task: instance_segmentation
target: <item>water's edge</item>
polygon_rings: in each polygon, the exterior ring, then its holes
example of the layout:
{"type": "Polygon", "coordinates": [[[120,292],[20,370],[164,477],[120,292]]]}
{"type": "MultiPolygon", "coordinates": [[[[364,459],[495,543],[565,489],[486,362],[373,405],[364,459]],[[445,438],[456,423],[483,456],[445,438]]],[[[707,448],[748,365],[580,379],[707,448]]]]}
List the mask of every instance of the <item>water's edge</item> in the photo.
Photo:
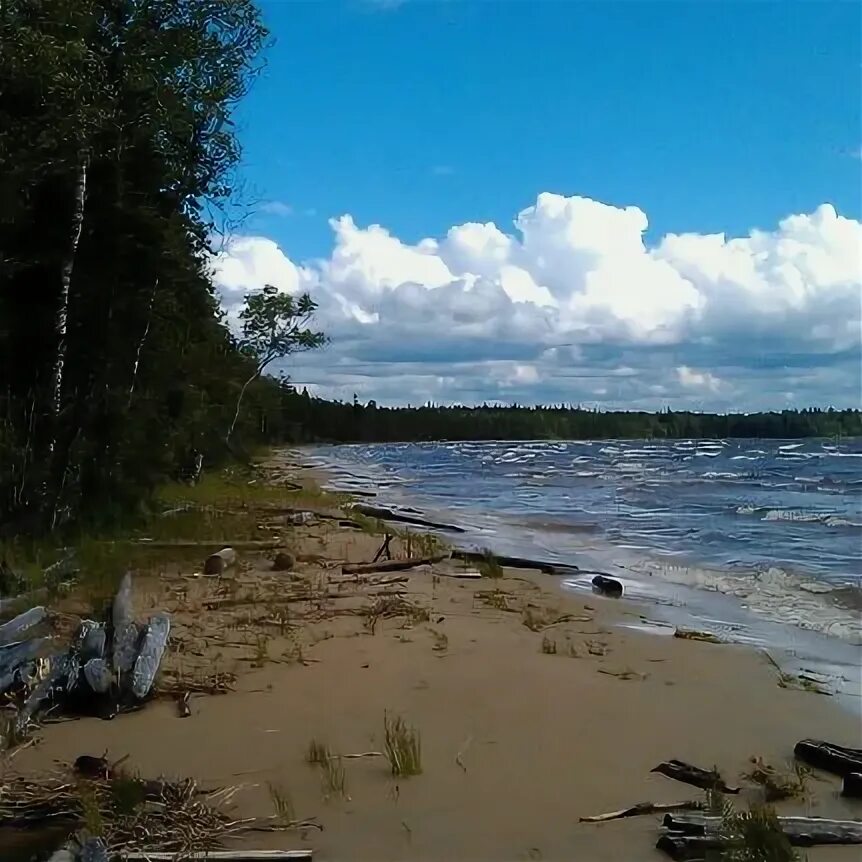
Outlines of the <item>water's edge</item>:
{"type": "MultiPolygon", "coordinates": [[[[403,509],[440,522],[456,524],[467,531],[456,543],[466,549],[488,548],[499,554],[545,559],[549,562],[572,565],[589,574],[561,578],[560,588],[590,594],[592,572],[602,571],[624,582],[626,598],[642,608],[640,621],[621,625],[660,636],[671,636],[677,626],[710,632],[725,641],[766,652],[785,673],[801,676],[833,692],[843,707],[862,714],[862,650],[859,645],[823,632],[799,627],[799,619],[768,618],[751,598],[751,594],[738,585],[724,593],[711,583],[674,582],[672,572],[651,570],[653,562],[633,551],[621,554],[616,548],[613,557],[590,542],[564,560],[552,554],[550,560],[541,547],[525,547],[518,538],[507,533],[507,524],[491,515],[465,519],[464,512],[449,509],[381,477],[372,467],[341,460],[335,447],[302,449],[299,453],[304,463],[324,473],[327,487],[333,490],[374,495],[376,503],[394,509],[403,509]]],[[[807,608],[796,608],[797,615],[826,605],[815,590],[807,608]]],[[[784,585],[780,583],[771,593],[773,603],[780,604],[784,585]]],[[[770,596],[769,573],[759,586],[770,596]]],[[[787,574],[779,571],[772,576],[780,582],[787,574]]],[[[442,534],[450,543],[453,536],[442,534]]]]}

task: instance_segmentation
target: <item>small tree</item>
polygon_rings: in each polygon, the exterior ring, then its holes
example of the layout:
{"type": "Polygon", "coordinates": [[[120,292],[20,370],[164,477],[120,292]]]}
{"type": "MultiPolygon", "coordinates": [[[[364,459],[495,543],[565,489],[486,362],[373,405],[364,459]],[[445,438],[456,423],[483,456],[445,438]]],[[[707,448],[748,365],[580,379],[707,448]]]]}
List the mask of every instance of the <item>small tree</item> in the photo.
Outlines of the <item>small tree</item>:
{"type": "Polygon", "coordinates": [[[318,306],[307,293],[297,297],[281,292],[274,286],[266,285],[262,291],[247,295],[245,305],[239,316],[242,323],[241,351],[255,361],[255,370],[243,384],[238,395],[235,412],[225,438],[228,446],[239,416],[242,402],[248,386],[261,376],[271,362],[295,353],[320,347],[327,341],[323,333],[313,331],[307,327],[318,306]]]}

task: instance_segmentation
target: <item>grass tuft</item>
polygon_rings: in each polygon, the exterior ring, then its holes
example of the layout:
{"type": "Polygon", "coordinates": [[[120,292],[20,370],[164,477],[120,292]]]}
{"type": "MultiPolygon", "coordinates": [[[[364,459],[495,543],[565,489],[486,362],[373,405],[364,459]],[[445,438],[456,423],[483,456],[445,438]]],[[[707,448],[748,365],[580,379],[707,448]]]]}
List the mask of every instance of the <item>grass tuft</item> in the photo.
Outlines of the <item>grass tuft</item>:
{"type": "Polygon", "coordinates": [[[483,577],[487,577],[493,579],[500,579],[504,576],[504,572],[503,568],[490,549],[483,549],[483,557],[477,564],[477,568],[483,577]]]}
{"type": "Polygon", "coordinates": [[[324,797],[328,799],[334,797],[348,799],[346,788],[346,773],[342,757],[336,754],[328,753],[328,755],[320,765],[324,797]]]}
{"type": "Polygon", "coordinates": [[[401,716],[391,717],[385,712],[384,721],[385,753],[390,765],[392,776],[406,777],[422,774],[421,755],[421,741],[419,731],[412,727],[407,725],[401,716]]]}
{"type": "Polygon", "coordinates": [[[296,821],[295,810],[291,795],[288,790],[278,785],[268,782],[267,787],[270,798],[272,802],[276,817],[282,826],[286,827],[292,824],[296,821]]]}
{"type": "Polygon", "coordinates": [[[311,765],[322,765],[328,760],[330,752],[328,746],[313,737],[309,743],[306,752],[305,761],[311,765]]]}
{"type": "Polygon", "coordinates": [[[557,655],[557,642],[544,635],[541,644],[541,652],[544,654],[553,655],[557,655]]]}

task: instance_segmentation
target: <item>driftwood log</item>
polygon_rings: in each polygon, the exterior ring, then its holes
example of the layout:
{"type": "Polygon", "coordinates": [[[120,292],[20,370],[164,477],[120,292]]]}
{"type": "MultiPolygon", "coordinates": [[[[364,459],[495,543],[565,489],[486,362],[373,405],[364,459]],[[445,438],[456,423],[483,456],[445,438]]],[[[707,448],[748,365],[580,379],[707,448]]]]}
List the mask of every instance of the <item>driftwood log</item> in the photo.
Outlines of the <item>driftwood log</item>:
{"type": "MultiPolygon", "coordinates": [[[[782,830],[793,846],[808,846],[834,844],[862,844],[862,822],[812,817],[785,816],[777,818],[782,830]]],[[[719,817],[687,812],[679,814],[668,813],[664,816],[664,825],[669,831],[689,836],[704,835],[717,832],[723,820],[719,817]]]]}
{"type": "Polygon", "coordinates": [[[845,747],[820,740],[810,739],[804,739],[797,743],[794,749],[795,756],[809,765],[841,776],[845,776],[851,773],[862,773],[862,750],[845,747]]]}
{"type": "Polygon", "coordinates": [[[664,834],[657,840],[656,848],[664,852],[673,860],[705,860],[708,852],[722,849],[726,843],[718,836],[708,836],[704,835],[690,836],[676,834],[664,834]]]}
{"type": "Polygon", "coordinates": [[[579,818],[579,822],[603,822],[637,816],[674,811],[697,811],[703,809],[703,802],[689,800],[675,803],[664,803],[642,802],[627,808],[598,815],[579,818]]]}
{"type": "Polygon", "coordinates": [[[211,575],[219,575],[229,568],[235,565],[237,561],[237,554],[233,547],[225,547],[208,557],[204,564],[204,574],[211,575]]]}
{"type": "MultiPolygon", "coordinates": [[[[580,571],[576,566],[570,565],[555,564],[539,560],[518,557],[494,555],[494,559],[503,567],[520,569],[537,570],[545,574],[560,575],[572,574],[580,571]]],[[[487,558],[487,553],[456,549],[451,554],[452,559],[475,563],[484,562],[487,558]]]]}
{"type": "Polygon", "coordinates": [[[844,776],[841,795],[850,798],[862,798],[862,772],[851,772],[844,776]]]}
{"type": "Polygon", "coordinates": [[[351,507],[351,511],[369,517],[386,521],[404,523],[432,529],[461,533],[467,532],[462,528],[454,525],[441,523],[414,516],[401,513],[385,508],[361,504],[356,504],[351,507]]]}
{"type": "Polygon", "coordinates": [[[741,791],[738,787],[730,787],[723,780],[718,772],[714,770],[705,770],[679,760],[675,759],[661,763],[650,771],[658,773],[675,780],[706,790],[717,790],[726,794],[737,794],[741,791]]]}
{"type": "Polygon", "coordinates": [[[440,554],[428,557],[414,557],[398,560],[380,560],[376,562],[352,564],[343,564],[342,569],[343,574],[365,574],[378,572],[399,571],[425,565],[430,565],[442,561],[447,555],[440,554]]]}
{"type": "Polygon", "coordinates": [[[592,579],[592,585],[596,591],[604,595],[616,597],[621,597],[623,594],[623,586],[621,582],[613,578],[599,574],[592,579]]]}

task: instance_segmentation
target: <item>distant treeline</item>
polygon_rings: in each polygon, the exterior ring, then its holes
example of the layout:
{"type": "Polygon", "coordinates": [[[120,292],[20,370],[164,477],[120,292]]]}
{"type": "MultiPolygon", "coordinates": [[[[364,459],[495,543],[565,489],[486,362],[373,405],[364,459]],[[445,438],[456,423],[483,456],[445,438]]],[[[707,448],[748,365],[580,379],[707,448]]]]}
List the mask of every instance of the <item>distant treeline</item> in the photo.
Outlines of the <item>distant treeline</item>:
{"type": "Polygon", "coordinates": [[[858,410],[809,409],[747,414],[708,414],[667,410],[657,413],[618,411],[601,411],[576,407],[461,406],[379,407],[372,401],[367,404],[329,401],[285,388],[283,397],[286,416],[280,425],[289,429],[289,439],[294,442],[382,442],[450,440],[707,438],[785,438],[862,436],[862,413],[858,410]]]}

